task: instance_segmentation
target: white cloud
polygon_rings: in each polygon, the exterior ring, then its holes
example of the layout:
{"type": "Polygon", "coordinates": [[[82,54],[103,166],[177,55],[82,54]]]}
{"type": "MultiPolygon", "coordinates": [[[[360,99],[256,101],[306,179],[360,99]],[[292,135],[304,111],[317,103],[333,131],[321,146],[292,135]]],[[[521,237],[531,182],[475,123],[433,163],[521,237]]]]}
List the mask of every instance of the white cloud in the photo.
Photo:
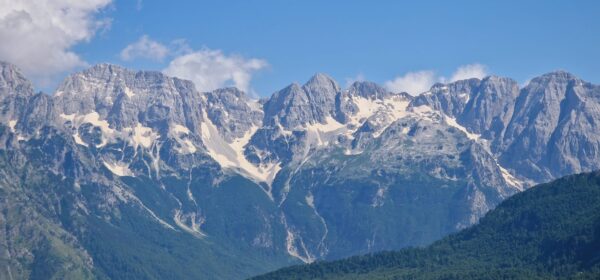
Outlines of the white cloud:
{"type": "Polygon", "coordinates": [[[481,79],[487,76],[487,71],[485,66],[481,64],[471,64],[460,66],[453,74],[450,80],[451,82],[455,81],[468,79],[472,78],[476,78],[481,79]]]}
{"type": "Polygon", "coordinates": [[[220,50],[213,50],[205,48],[200,50],[180,55],[172,60],[163,72],[168,75],[190,80],[194,82],[196,87],[200,91],[208,91],[227,86],[234,86],[244,91],[248,91],[251,78],[255,72],[269,66],[265,60],[252,58],[248,59],[238,55],[226,55],[220,50]]]}
{"type": "Polygon", "coordinates": [[[488,75],[486,66],[481,64],[476,63],[474,64],[462,65],[455,70],[450,79],[443,76],[437,76],[434,71],[428,70],[409,72],[402,76],[399,76],[392,80],[385,82],[385,87],[394,92],[406,92],[413,95],[417,95],[430,89],[430,88],[434,83],[439,82],[444,83],[473,78],[477,78],[481,79],[488,75]]]}
{"type": "Polygon", "coordinates": [[[190,47],[184,39],[173,40],[167,45],[161,43],[153,40],[145,34],[139,40],[129,45],[122,50],[120,54],[121,59],[127,61],[139,58],[160,61],[167,57],[171,59],[167,67],[161,71],[168,75],[193,81],[196,87],[200,91],[209,91],[227,86],[234,86],[246,92],[250,91],[249,85],[254,73],[268,66],[268,64],[265,60],[252,58],[248,59],[238,55],[226,55],[220,50],[216,50],[205,48],[199,50],[195,50],[190,47]]]}
{"type": "Polygon", "coordinates": [[[71,0],[38,1],[34,0],[0,0],[0,60],[8,61],[15,64],[42,86],[50,82],[58,74],[87,64],[79,55],[72,51],[72,47],[79,43],[89,41],[100,28],[109,26],[110,21],[98,18],[98,13],[109,4],[112,0],[91,0],[87,1],[71,0]]]}
{"type": "Polygon", "coordinates": [[[436,82],[436,74],[432,71],[419,71],[415,72],[409,72],[402,76],[396,77],[394,80],[385,82],[385,87],[391,91],[396,92],[406,92],[413,95],[416,95],[426,91],[436,82]]]}
{"type": "Polygon", "coordinates": [[[193,49],[188,45],[187,40],[183,39],[177,39],[172,41],[171,41],[169,45],[170,53],[171,56],[179,56],[193,52],[193,49]]]}
{"type": "Polygon", "coordinates": [[[169,54],[170,50],[164,45],[158,42],[151,39],[146,35],[142,35],[139,40],[129,45],[122,50],[119,57],[123,60],[128,61],[138,58],[145,58],[153,60],[159,61],[163,59],[169,54]]]}

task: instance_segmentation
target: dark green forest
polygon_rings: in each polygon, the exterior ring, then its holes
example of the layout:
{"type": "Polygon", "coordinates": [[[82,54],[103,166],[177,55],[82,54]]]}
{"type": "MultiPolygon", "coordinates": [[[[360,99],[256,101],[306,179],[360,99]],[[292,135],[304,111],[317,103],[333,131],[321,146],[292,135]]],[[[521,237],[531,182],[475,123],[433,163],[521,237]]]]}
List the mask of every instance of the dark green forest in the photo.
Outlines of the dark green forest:
{"type": "Polygon", "coordinates": [[[476,225],[449,236],[424,248],[410,248],[395,252],[385,252],[351,258],[330,262],[320,262],[286,268],[264,275],[253,278],[257,280],[276,279],[600,279],[600,172],[594,172],[568,176],[549,183],[538,185],[514,196],[501,203],[496,209],[491,211],[476,225]]]}

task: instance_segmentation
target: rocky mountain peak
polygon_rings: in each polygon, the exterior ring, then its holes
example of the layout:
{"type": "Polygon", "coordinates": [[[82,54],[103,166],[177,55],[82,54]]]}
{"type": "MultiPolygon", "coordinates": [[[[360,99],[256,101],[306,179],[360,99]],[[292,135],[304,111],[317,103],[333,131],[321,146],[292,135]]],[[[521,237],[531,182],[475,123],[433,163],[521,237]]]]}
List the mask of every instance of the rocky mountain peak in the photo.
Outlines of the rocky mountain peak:
{"type": "Polygon", "coordinates": [[[381,99],[389,96],[391,92],[379,85],[373,82],[367,81],[355,81],[348,89],[348,94],[355,96],[359,96],[364,98],[373,99],[381,99]]]}
{"type": "Polygon", "coordinates": [[[327,117],[335,115],[335,107],[336,97],[339,92],[339,87],[335,81],[329,77],[323,74],[317,74],[310,79],[307,83],[302,86],[294,83],[283,89],[273,94],[269,100],[264,104],[265,124],[270,125],[280,124],[287,128],[294,128],[311,123],[321,123],[325,122],[327,117]]]}
{"type": "Polygon", "coordinates": [[[230,141],[233,139],[242,137],[251,129],[260,125],[263,115],[260,104],[256,101],[252,100],[242,91],[234,87],[219,89],[211,92],[205,93],[206,101],[205,105],[208,117],[216,126],[226,140],[230,141]]]}
{"type": "Polygon", "coordinates": [[[309,94],[322,94],[330,96],[335,96],[336,93],[340,91],[340,87],[334,79],[327,75],[322,73],[317,73],[309,79],[303,86],[303,89],[309,94]]]}
{"type": "Polygon", "coordinates": [[[562,70],[557,70],[542,75],[534,79],[534,80],[555,81],[566,81],[575,79],[579,79],[575,75],[569,72],[562,70]]]}
{"type": "Polygon", "coordinates": [[[225,87],[227,88],[222,88],[214,90],[212,93],[215,95],[226,98],[230,97],[247,99],[247,96],[245,92],[238,89],[239,88],[233,87],[225,87]]]}
{"type": "Polygon", "coordinates": [[[574,75],[568,72],[564,71],[553,71],[545,74],[534,78],[522,89],[525,93],[533,93],[538,92],[540,95],[543,91],[547,94],[559,94],[555,97],[563,96],[569,83],[576,81],[582,81],[574,75]]]}
{"type": "Polygon", "coordinates": [[[121,72],[135,72],[117,64],[105,63],[100,63],[95,65],[94,65],[87,69],[82,72],[86,72],[88,73],[99,72],[105,72],[107,71],[112,73],[112,72],[116,73],[121,72]]]}
{"type": "Polygon", "coordinates": [[[515,101],[519,94],[519,87],[517,82],[509,78],[494,76],[488,76],[480,81],[478,86],[473,89],[464,108],[457,120],[462,123],[473,132],[477,134],[481,134],[485,139],[497,139],[503,132],[507,126],[512,116],[515,101]]]}
{"type": "MultiPolygon", "coordinates": [[[[547,103],[551,103],[557,106],[564,99],[570,83],[581,80],[572,74],[564,71],[554,71],[532,79],[521,91],[521,102],[516,106],[528,106],[536,102],[547,103]]],[[[525,111],[521,112],[525,114],[525,111]]]]}
{"type": "Polygon", "coordinates": [[[120,87],[127,87],[131,89],[154,86],[173,87],[176,80],[182,83],[186,83],[193,86],[192,82],[172,78],[158,71],[134,71],[115,64],[102,63],[93,66],[80,72],[68,76],[59,87],[57,93],[61,94],[79,86],[98,87],[102,87],[106,90],[118,91],[120,87]]]}
{"type": "Polygon", "coordinates": [[[34,91],[31,82],[27,79],[25,77],[17,66],[9,63],[0,61],[0,95],[13,94],[32,95],[34,91]]]}
{"type": "Polygon", "coordinates": [[[411,104],[412,107],[417,107],[423,105],[427,105],[435,110],[440,111],[451,117],[456,117],[460,115],[469,101],[474,91],[476,91],[480,83],[480,79],[468,79],[466,80],[461,80],[446,84],[438,83],[434,84],[430,89],[430,90],[416,97],[411,104]]]}
{"type": "Polygon", "coordinates": [[[597,135],[598,103],[592,97],[597,90],[591,83],[582,88],[583,81],[572,74],[564,71],[554,71],[532,79],[527,86],[521,89],[519,96],[515,103],[514,115],[507,129],[503,140],[504,152],[500,160],[521,170],[536,181],[542,181],[557,176],[589,170],[598,159],[597,152],[600,146],[600,141],[597,135]],[[580,160],[576,155],[589,153],[586,151],[592,151],[585,160],[580,160]],[[584,98],[589,102],[581,102],[584,98]]]}

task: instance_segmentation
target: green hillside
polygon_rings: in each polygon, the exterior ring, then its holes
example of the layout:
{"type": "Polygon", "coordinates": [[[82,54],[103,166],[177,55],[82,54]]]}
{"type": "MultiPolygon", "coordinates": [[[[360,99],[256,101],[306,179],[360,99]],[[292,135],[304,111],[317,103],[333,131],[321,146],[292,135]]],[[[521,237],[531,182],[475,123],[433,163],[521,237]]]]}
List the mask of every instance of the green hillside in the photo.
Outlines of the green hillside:
{"type": "Polygon", "coordinates": [[[424,248],[415,248],[356,257],[338,261],[314,263],[309,265],[289,267],[258,277],[254,279],[600,279],[600,172],[568,176],[546,184],[542,184],[509,198],[488,214],[477,225],[447,237],[424,248]]]}

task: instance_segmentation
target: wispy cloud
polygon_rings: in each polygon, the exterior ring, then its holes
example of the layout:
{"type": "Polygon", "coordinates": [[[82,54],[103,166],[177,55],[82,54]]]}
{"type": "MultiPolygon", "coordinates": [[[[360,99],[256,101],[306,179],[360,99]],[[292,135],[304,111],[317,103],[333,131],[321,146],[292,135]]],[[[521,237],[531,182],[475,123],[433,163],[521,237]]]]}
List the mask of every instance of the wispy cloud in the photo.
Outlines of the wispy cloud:
{"type": "Polygon", "coordinates": [[[460,66],[454,71],[449,79],[443,76],[438,76],[433,70],[426,70],[411,72],[405,74],[397,77],[392,80],[385,82],[385,86],[390,90],[396,92],[406,92],[413,95],[417,95],[430,89],[433,84],[437,82],[452,82],[465,79],[476,78],[480,79],[488,75],[486,66],[481,64],[476,63],[474,64],[469,64],[460,66]]]}
{"type": "Polygon", "coordinates": [[[461,66],[457,68],[457,69],[452,75],[450,79],[451,82],[461,80],[473,78],[476,78],[481,79],[488,75],[487,70],[485,65],[474,63],[476,64],[470,64],[461,66]]]}
{"type": "Polygon", "coordinates": [[[107,28],[110,24],[110,20],[98,17],[99,12],[110,4],[112,0],[99,0],[81,1],[63,0],[47,1],[23,0],[21,1],[0,1],[0,59],[16,64],[28,75],[32,77],[40,86],[46,86],[59,74],[88,64],[71,48],[76,44],[90,40],[100,28],[107,28]]]}
{"type": "Polygon", "coordinates": [[[158,42],[151,39],[146,35],[142,35],[139,40],[127,46],[121,51],[120,56],[121,60],[130,61],[139,58],[152,59],[150,60],[160,61],[164,59],[170,52],[168,47],[158,42]]]}
{"type": "Polygon", "coordinates": [[[428,70],[425,71],[409,72],[402,76],[397,77],[390,81],[385,82],[385,87],[394,92],[406,92],[415,95],[423,92],[428,90],[436,81],[436,77],[435,72],[428,70]]]}
{"type": "Polygon", "coordinates": [[[360,82],[365,81],[365,77],[361,72],[354,77],[350,77],[345,79],[346,82],[345,85],[346,88],[350,87],[354,82],[360,82]]]}
{"type": "Polygon", "coordinates": [[[245,58],[239,55],[228,55],[219,50],[204,48],[199,50],[188,53],[175,57],[163,71],[165,74],[193,81],[196,87],[199,91],[208,91],[227,86],[234,86],[244,91],[249,91],[250,82],[254,73],[268,66],[268,64],[265,60],[253,58],[245,58]]]}
{"type": "Polygon", "coordinates": [[[227,86],[234,86],[246,92],[250,91],[250,82],[255,72],[265,68],[269,65],[265,60],[254,58],[246,58],[240,55],[233,54],[227,55],[223,51],[216,49],[203,48],[199,50],[195,50],[189,46],[185,39],[180,39],[174,40],[167,44],[161,43],[152,39],[147,35],[143,35],[137,41],[130,44],[123,49],[120,53],[121,60],[130,61],[136,59],[148,59],[156,61],[161,61],[168,57],[170,60],[167,67],[162,70],[165,74],[176,77],[193,81],[196,87],[200,91],[208,91],[227,86]]]}

